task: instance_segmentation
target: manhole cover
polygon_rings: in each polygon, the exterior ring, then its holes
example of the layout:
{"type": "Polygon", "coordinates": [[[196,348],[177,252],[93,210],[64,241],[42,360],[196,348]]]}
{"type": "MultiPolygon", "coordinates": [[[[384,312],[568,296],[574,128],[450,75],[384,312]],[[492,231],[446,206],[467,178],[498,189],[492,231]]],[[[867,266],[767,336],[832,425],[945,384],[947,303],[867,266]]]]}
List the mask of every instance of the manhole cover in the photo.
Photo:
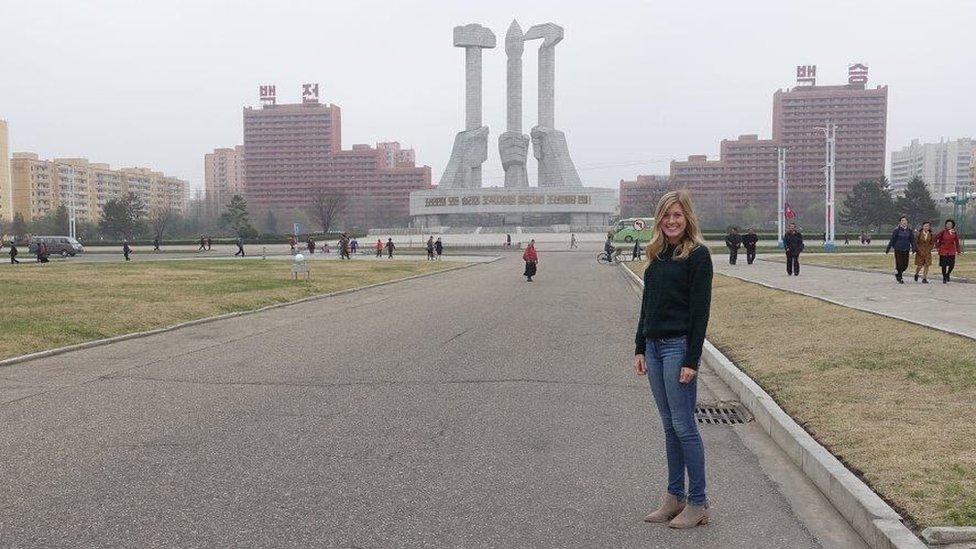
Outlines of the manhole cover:
{"type": "Polygon", "coordinates": [[[747,413],[742,409],[741,404],[724,402],[716,404],[698,404],[695,409],[695,414],[697,422],[701,424],[719,424],[723,425],[740,424],[745,423],[751,419],[747,413]]]}

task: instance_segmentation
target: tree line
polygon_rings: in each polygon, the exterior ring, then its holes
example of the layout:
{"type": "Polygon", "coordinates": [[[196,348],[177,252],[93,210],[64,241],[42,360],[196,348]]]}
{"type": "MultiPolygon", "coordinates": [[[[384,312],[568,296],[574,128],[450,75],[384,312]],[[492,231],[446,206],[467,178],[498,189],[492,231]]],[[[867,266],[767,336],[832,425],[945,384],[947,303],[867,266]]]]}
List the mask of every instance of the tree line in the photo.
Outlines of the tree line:
{"type": "MultiPolygon", "coordinates": [[[[213,235],[221,234],[248,239],[280,236],[278,217],[272,208],[265,212],[259,231],[252,220],[246,198],[237,194],[218,212],[213,212],[209,204],[198,200],[189,202],[186,214],[170,206],[149,207],[137,194],[129,193],[108,199],[97,222],[77,222],[75,235],[83,242],[95,242],[101,240],[125,240],[179,238],[195,238],[202,234],[213,235]]],[[[326,189],[311,192],[302,220],[326,233],[337,226],[346,200],[344,196],[326,189]]],[[[65,204],[28,223],[18,212],[9,226],[0,227],[0,234],[6,233],[15,236],[32,235],[69,235],[69,212],[65,204]]]]}

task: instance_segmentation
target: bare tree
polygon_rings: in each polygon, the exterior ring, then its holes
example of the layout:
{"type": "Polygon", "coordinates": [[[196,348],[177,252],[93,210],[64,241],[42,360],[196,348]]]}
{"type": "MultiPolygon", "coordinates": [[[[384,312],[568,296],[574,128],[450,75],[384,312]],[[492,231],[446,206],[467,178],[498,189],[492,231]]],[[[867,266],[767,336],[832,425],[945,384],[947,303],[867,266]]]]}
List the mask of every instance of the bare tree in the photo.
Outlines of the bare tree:
{"type": "Polygon", "coordinates": [[[323,232],[328,232],[330,228],[335,222],[338,216],[339,211],[343,208],[346,203],[346,197],[340,193],[336,191],[328,189],[316,189],[313,193],[307,210],[311,219],[315,221],[321,227],[323,232]]]}
{"type": "Polygon", "coordinates": [[[171,205],[165,205],[151,209],[149,216],[149,222],[155,238],[161,240],[167,228],[177,218],[177,212],[171,205]]]}

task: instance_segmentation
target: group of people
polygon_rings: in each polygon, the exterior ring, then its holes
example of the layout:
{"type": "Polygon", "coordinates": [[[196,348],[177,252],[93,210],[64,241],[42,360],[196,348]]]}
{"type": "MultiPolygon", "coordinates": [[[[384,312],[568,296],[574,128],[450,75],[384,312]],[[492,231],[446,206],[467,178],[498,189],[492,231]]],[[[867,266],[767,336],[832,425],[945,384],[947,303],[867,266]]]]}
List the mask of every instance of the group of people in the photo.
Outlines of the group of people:
{"type": "Polygon", "coordinates": [[[443,244],[441,239],[439,236],[435,242],[433,235],[431,235],[426,243],[427,260],[440,260],[443,252],[443,244]]]}
{"type": "Polygon", "coordinates": [[[747,263],[751,265],[754,261],[756,256],[756,247],[758,238],[753,227],[749,227],[746,235],[739,235],[737,227],[730,227],[725,240],[726,245],[729,250],[729,261],[731,265],[736,265],[739,247],[745,247],[746,253],[747,263]]]}
{"type": "MultiPolygon", "coordinates": [[[[353,254],[357,253],[359,244],[356,239],[343,232],[337,242],[337,250],[339,253],[341,259],[351,260],[353,254]]],[[[328,245],[325,243],[325,250],[328,254],[328,245]]]]}
{"type": "Polygon", "coordinates": [[[894,250],[895,262],[895,277],[898,283],[904,284],[904,273],[908,268],[910,252],[915,254],[915,268],[914,280],[918,282],[921,274],[921,283],[928,284],[927,275],[932,262],[932,253],[934,249],[938,255],[943,284],[951,282],[951,274],[954,268],[956,255],[961,254],[962,250],[959,236],[956,230],[956,222],[952,219],[946,219],[942,229],[934,235],[929,221],[924,221],[917,231],[909,227],[909,221],[906,216],[902,216],[892,234],[885,251],[886,255],[894,250]]]}
{"type": "MultiPolygon", "coordinates": [[[[209,236],[201,235],[199,239],[199,246],[197,251],[210,251],[212,247],[212,238],[209,236]]],[[[156,250],[158,250],[158,240],[153,242],[156,250]]]]}
{"type": "Polygon", "coordinates": [[[384,244],[381,239],[377,239],[375,246],[376,256],[378,258],[382,257],[384,249],[386,250],[388,259],[392,259],[395,251],[396,247],[391,237],[389,237],[387,242],[384,244]]]}

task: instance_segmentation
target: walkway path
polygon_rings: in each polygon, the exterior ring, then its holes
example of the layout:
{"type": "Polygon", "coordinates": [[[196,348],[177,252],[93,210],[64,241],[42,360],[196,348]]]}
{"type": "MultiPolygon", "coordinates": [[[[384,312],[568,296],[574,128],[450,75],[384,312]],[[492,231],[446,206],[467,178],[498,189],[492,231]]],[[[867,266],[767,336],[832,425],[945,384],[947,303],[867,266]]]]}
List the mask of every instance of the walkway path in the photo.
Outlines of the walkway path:
{"type": "Polygon", "coordinates": [[[714,261],[716,272],[785,290],[819,297],[846,306],[911,321],[976,339],[976,284],[949,283],[943,285],[938,277],[926,285],[915,282],[906,274],[906,284],[897,284],[893,274],[888,274],[805,265],[801,254],[801,273],[799,277],[787,276],[784,262],[764,260],[762,256],[752,265],[747,265],[740,254],[740,260],[736,266],[728,265],[727,256],[715,254],[714,261]]]}
{"type": "Polygon", "coordinates": [[[715,519],[710,526],[683,533],[640,521],[660,496],[665,472],[661,429],[645,381],[631,373],[632,332],[639,299],[621,271],[595,264],[590,253],[543,254],[537,282],[524,283],[515,253],[495,263],[15,365],[0,369],[0,543],[13,546],[313,546],[374,547],[429,546],[806,548],[819,546],[756,458],[729,426],[703,426],[715,519]]]}

